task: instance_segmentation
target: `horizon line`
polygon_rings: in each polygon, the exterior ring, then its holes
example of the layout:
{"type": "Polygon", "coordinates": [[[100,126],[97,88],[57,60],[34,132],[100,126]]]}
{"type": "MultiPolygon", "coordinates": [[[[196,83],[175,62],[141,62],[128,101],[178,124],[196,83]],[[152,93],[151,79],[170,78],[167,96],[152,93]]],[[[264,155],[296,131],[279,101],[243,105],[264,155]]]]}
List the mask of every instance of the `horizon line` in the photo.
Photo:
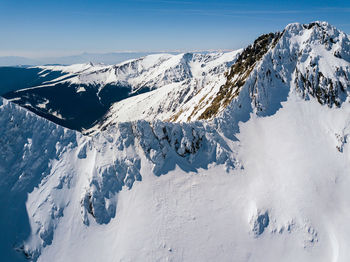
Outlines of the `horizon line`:
{"type": "Polygon", "coordinates": [[[212,52],[229,52],[236,51],[242,48],[232,49],[219,48],[217,49],[188,49],[190,50],[184,49],[162,50],[124,50],[104,51],[106,52],[100,51],[71,51],[63,52],[60,54],[56,54],[60,52],[50,51],[46,51],[45,55],[37,55],[44,52],[40,51],[33,51],[35,52],[27,51],[10,51],[8,52],[4,51],[0,51],[0,58],[8,58],[13,57],[31,59],[37,59],[69,57],[73,56],[88,55],[96,55],[119,54],[128,54],[147,53],[151,54],[162,53],[189,53],[212,52]]]}

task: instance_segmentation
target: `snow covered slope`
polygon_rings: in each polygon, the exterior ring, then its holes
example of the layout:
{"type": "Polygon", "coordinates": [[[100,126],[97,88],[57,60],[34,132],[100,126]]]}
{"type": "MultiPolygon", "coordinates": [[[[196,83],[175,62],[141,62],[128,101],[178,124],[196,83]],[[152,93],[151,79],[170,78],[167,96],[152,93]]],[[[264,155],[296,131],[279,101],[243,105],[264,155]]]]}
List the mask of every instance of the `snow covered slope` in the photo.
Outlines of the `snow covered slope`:
{"type": "MultiPolygon", "coordinates": [[[[256,111],[260,115],[271,115],[280,107],[280,102],[286,100],[291,84],[306,100],[314,96],[320,103],[332,106],[338,106],[348,97],[350,73],[349,63],[350,59],[350,41],[347,35],[325,22],[316,22],[307,25],[297,24],[289,24],[283,32],[273,33],[263,35],[243,51],[237,52],[238,57],[236,62],[231,66],[226,78],[221,75],[216,78],[203,78],[198,88],[194,88],[195,92],[185,92],[184,98],[187,103],[182,104],[183,98],[183,87],[179,91],[176,85],[171,84],[159,90],[137,96],[115,103],[102,122],[96,125],[94,129],[101,129],[116,122],[141,119],[159,119],[180,122],[202,119],[211,119],[223,115],[227,106],[235,107],[228,110],[229,114],[234,113],[236,119],[238,114],[242,117],[240,111],[247,111],[249,106],[243,104],[250,104],[252,108],[248,111],[256,111]]],[[[243,112],[245,120],[250,116],[243,112]]],[[[191,84],[185,83],[191,91],[191,84]]],[[[199,70],[199,75],[203,74],[203,70],[199,70]]],[[[204,75],[208,74],[204,70],[204,75]]]]}
{"type": "Polygon", "coordinates": [[[350,201],[349,186],[350,150],[348,143],[350,132],[349,73],[349,37],[327,24],[318,22],[308,25],[290,24],[283,33],[264,35],[242,53],[227,75],[227,81],[217,90],[219,99],[214,97],[200,116],[214,120],[183,123],[156,121],[111,122],[89,136],[57,126],[5,100],[0,100],[0,137],[1,141],[0,168],[0,202],[7,212],[0,215],[2,232],[0,255],[6,260],[15,261],[27,258],[40,261],[288,261],[348,261],[350,201]],[[308,53],[303,58],[303,50],[308,53]]]}
{"type": "Polygon", "coordinates": [[[141,88],[147,87],[153,89],[159,88],[171,83],[178,82],[194,77],[201,78],[206,73],[217,74],[225,70],[228,65],[232,65],[239,51],[233,51],[235,52],[202,54],[198,53],[188,53],[175,55],[167,54],[158,54],[150,55],[137,59],[126,61],[117,65],[107,66],[100,64],[80,64],[68,66],[45,66],[37,67],[42,69],[43,73],[53,71],[58,71],[68,73],[65,77],[53,80],[46,83],[48,85],[62,80],[71,84],[94,85],[98,85],[102,88],[108,84],[117,84],[125,86],[131,86],[134,92],[141,88]],[[206,67],[206,69],[200,69],[206,67]]]}
{"type": "MultiPolygon", "coordinates": [[[[115,123],[120,122],[137,120],[141,119],[152,120],[188,121],[196,119],[196,114],[191,114],[200,100],[203,103],[207,103],[212,100],[220,87],[224,83],[226,78],[224,74],[228,69],[236,60],[241,50],[225,53],[197,54],[190,53],[175,55],[163,54],[155,55],[151,55],[138,59],[124,62],[118,65],[99,68],[90,67],[86,68],[82,65],[76,65],[69,67],[41,67],[45,70],[54,70],[70,72],[69,76],[65,77],[63,81],[78,85],[95,85],[102,89],[109,84],[120,86],[131,86],[131,93],[138,93],[145,89],[149,89],[153,91],[138,95],[131,99],[125,99],[115,104],[101,122],[103,123],[102,128],[111,122],[115,123]]],[[[58,80],[52,81],[56,84],[58,80]]]]}
{"type": "Polygon", "coordinates": [[[33,68],[40,69],[37,78],[42,79],[48,75],[58,74],[58,77],[33,86],[5,94],[4,97],[58,124],[81,131],[89,128],[98,123],[104,123],[103,118],[106,112],[111,110],[106,121],[118,122],[142,119],[151,120],[158,119],[163,120],[167,119],[184,121],[191,120],[194,115],[189,113],[199,101],[211,101],[221,85],[225,82],[226,78],[224,74],[235,61],[240,50],[234,52],[202,54],[197,53],[193,54],[189,53],[176,55],[166,54],[149,55],[138,59],[127,61],[117,65],[107,66],[99,64],[80,64],[68,66],[45,66],[33,68]],[[135,96],[136,100],[126,99],[135,96]],[[114,107],[110,108],[113,104],[120,101],[114,107]]]}
{"type": "Polygon", "coordinates": [[[330,107],[340,107],[345,101],[349,102],[350,82],[350,41],[349,36],[325,22],[316,22],[307,25],[297,24],[289,24],[282,33],[264,35],[257,39],[254,44],[246,49],[231,68],[226,84],[221,87],[219,92],[213,102],[200,117],[200,119],[211,119],[215,116],[222,125],[224,129],[237,130],[237,120],[247,121],[249,114],[253,112],[260,116],[266,116],[273,115],[281,106],[281,101],[286,101],[290,92],[295,92],[306,100],[315,100],[330,107]]]}
{"type": "Polygon", "coordinates": [[[110,124],[119,122],[143,119],[151,121],[156,119],[174,122],[189,122],[197,119],[200,112],[205,109],[205,105],[209,103],[213,100],[221,85],[225,84],[226,78],[225,74],[236,60],[242,49],[234,52],[215,54],[189,54],[173,56],[166,61],[166,67],[162,64],[158,66],[145,78],[144,74],[137,78],[129,80],[129,83],[134,86],[152,86],[158,89],[134,97],[123,100],[114,104],[104,118],[94,129],[100,129],[110,124]],[[173,76],[167,77],[169,65],[172,65],[172,70],[173,76]]]}
{"type": "Polygon", "coordinates": [[[210,126],[203,123],[182,125],[159,122],[150,123],[143,121],[121,124],[106,131],[90,137],[84,137],[79,133],[60,127],[25,110],[5,100],[1,100],[0,113],[0,133],[2,149],[0,162],[2,163],[0,171],[1,182],[0,187],[2,206],[10,212],[1,216],[4,235],[1,247],[2,257],[11,260],[21,259],[14,253],[15,249],[24,258],[37,259],[43,248],[53,243],[55,230],[63,218],[69,217],[70,207],[78,212],[77,221],[87,228],[91,224],[106,224],[116,216],[117,202],[117,193],[123,189],[131,188],[135,181],[141,181],[143,176],[142,168],[148,166],[146,174],[162,175],[179,166],[186,172],[194,172],[200,168],[206,168],[210,165],[216,164],[225,165],[227,170],[239,165],[233,157],[231,150],[221,135],[210,126]],[[25,204],[29,217],[29,221],[26,215],[25,204]]]}
{"type": "MultiPolygon", "coordinates": [[[[282,256],[285,261],[347,261],[350,228],[347,223],[350,203],[348,174],[350,152],[346,142],[350,133],[349,103],[338,109],[331,109],[313,101],[306,101],[293,94],[275,115],[265,118],[253,117],[246,123],[240,125],[239,142],[230,141],[225,138],[215,135],[222,145],[213,151],[210,138],[194,147],[185,141],[203,141],[202,136],[188,135],[175,152],[176,145],[168,141],[160,122],[152,131],[146,122],[120,125],[117,129],[112,128],[92,138],[72,136],[64,139],[48,136],[53,141],[74,141],[63,152],[55,151],[50,161],[46,160],[49,165],[48,172],[43,176],[35,172],[42,180],[36,183],[36,187],[12,189],[13,195],[30,193],[26,201],[27,221],[24,209],[19,224],[27,227],[28,239],[6,227],[3,232],[9,232],[1,254],[6,255],[13,247],[30,258],[36,258],[40,261],[152,261],[156,260],[187,261],[231,261],[233,257],[238,261],[261,261],[262,256],[268,261],[279,260],[282,256]],[[153,174],[167,174],[159,177],[153,174]]],[[[6,166],[1,176],[18,174],[6,166]]],[[[30,147],[37,152],[54,146],[30,147]]],[[[37,144],[39,139],[33,136],[32,145],[37,144]]],[[[15,210],[7,215],[11,217],[19,213],[15,210]]],[[[49,125],[53,125],[42,119],[37,119],[49,125]]],[[[176,128],[180,124],[170,124],[176,128]]]]}
{"type": "Polygon", "coordinates": [[[31,231],[29,223],[29,219],[25,204],[27,200],[29,192],[42,183],[49,173],[52,165],[59,156],[76,145],[77,138],[81,135],[56,125],[35,115],[20,107],[6,101],[0,98],[0,197],[0,202],[3,210],[0,216],[1,237],[0,254],[2,261],[17,261],[24,255],[15,253],[15,249],[21,249],[23,240],[27,238],[31,231]]]}
{"type": "Polygon", "coordinates": [[[241,131],[238,135],[240,149],[237,157],[242,161],[244,169],[240,168],[227,172],[223,166],[217,165],[194,172],[186,172],[179,167],[163,176],[157,177],[148,171],[153,167],[146,161],[141,160],[142,182],[135,183],[131,190],[123,190],[118,195],[116,216],[107,225],[100,225],[91,218],[89,226],[83,224],[79,215],[79,204],[75,201],[75,207],[71,206],[55,231],[55,237],[52,244],[43,250],[39,262],[52,259],[59,261],[260,261],[349,261],[348,249],[350,228],[347,222],[349,217],[349,190],[350,182],[348,174],[350,152],[347,144],[342,145],[343,153],[336,148],[341,144],[337,137],[349,136],[349,104],[340,109],[330,109],[321,105],[314,101],[303,101],[293,95],[274,116],[263,118],[254,117],[246,123],[241,125],[241,131]]]}

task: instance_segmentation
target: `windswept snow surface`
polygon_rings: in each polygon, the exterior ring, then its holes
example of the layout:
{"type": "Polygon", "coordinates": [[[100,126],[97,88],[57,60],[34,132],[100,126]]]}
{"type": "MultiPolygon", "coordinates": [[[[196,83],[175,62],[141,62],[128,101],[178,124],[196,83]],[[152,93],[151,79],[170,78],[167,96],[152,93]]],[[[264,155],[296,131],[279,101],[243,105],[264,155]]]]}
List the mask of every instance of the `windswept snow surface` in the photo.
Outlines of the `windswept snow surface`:
{"type": "Polygon", "coordinates": [[[350,227],[348,222],[350,215],[350,180],[348,173],[350,166],[350,151],[348,143],[350,133],[349,72],[349,40],[325,22],[312,25],[290,24],[278,40],[251,69],[243,85],[233,86],[240,92],[214,120],[183,123],[137,121],[105,125],[103,131],[97,130],[88,136],[57,126],[5,100],[0,100],[0,137],[1,141],[0,168],[0,201],[5,211],[0,215],[2,234],[0,252],[4,260],[19,261],[27,259],[41,261],[308,261],[349,261],[350,227]],[[325,50],[338,53],[322,55],[314,66],[309,56],[298,55],[300,50],[315,50],[320,54],[325,50]],[[309,73],[310,84],[302,78],[309,73]],[[328,50],[325,43],[335,44],[328,50]]]}
{"type": "MultiPolygon", "coordinates": [[[[121,138],[121,131],[114,130],[106,131],[88,142],[86,137],[79,137],[76,144],[52,160],[49,174],[30,192],[26,204],[31,231],[28,239],[24,239],[23,249],[34,257],[40,254],[37,261],[214,261],[278,261],[282,258],[287,261],[348,261],[347,247],[350,242],[350,228],[347,222],[350,214],[349,191],[350,182],[347,172],[350,167],[350,153],[346,141],[350,131],[350,107],[348,103],[339,109],[331,109],[313,101],[304,101],[293,93],[274,116],[261,118],[254,116],[247,122],[240,124],[239,142],[228,141],[232,153],[239,162],[234,170],[213,162],[204,168],[189,170],[179,161],[174,169],[168,168],[165,176],[155,176],[153,171],[158,162],[152,162],[140,148],[142,143],[121,138]],[[134,183],[131,190],[120,179],[124,169],[129,169],[127,176],[143,181],[134,183]],[[85,196],[93,200],[84,205],[85,196]],[[136,143],[122,150],[129,143],[136,143]]],[[[33,136],[32,145],[37,142],[33,136]]]]}

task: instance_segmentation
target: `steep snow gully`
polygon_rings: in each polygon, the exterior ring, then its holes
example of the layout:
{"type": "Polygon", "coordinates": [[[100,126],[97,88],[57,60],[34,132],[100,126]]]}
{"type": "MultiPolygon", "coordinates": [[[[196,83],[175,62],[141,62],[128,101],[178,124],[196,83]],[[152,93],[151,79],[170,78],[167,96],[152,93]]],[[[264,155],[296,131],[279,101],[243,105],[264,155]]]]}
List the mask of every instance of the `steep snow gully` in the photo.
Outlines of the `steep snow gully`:
{"type": "Polygon", "coordinates": [[[156,120],[149,122],[136,119],[132,122],[120,122],[109,119],[107,124],[100,123],[89,136],[56,125],[0,97],[0,179],[1,226],[0,258],[5,261],[177,261],[349,261],[350,227],[348,222],[350,215],[350,176],[350,153],[348,145],[350,130],[350,72],[350,41],[347,35],[324,22],[316,22],[307,25],[289,24],[283,32],[262,36],[242,52],[227,74],[227,80],[217,91],[216,98],[208,99],[208,104],[198,115],[201,121],[176,123],[156,120]]]}

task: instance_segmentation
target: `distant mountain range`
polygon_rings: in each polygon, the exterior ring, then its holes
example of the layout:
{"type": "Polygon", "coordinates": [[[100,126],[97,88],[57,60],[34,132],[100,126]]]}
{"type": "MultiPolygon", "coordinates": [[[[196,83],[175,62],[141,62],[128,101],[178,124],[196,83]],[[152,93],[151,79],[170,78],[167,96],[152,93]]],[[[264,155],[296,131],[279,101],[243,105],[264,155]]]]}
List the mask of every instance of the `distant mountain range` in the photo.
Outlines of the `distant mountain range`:
{"type": "Polygon", "coordinates": [[[72,65],[70,64],[86,63],[93,62],[93,63],[116,64],[126,60],[137,58],[158,52],[124,52],[98,53],[85,53],[87,52],[81,54],[68,56],[56,57],[50,57],[40,58],[34,59],[25,57],[17,56],[0,56],[0,66],[33,66],[51,64],[72,65]]]}
{"type": "MultiPolygon", "coordinates": [[[[117,64],[127,60],[134,59],[153,54],[159,54],[160,52],[133,51],[132,51],[128,52],[120,52],[98,53],[89,53],[85,52],[80,54],[68,56],[56,57],[49,57],[37,58],[37,59],[18,56],[0,56],[0,66],[33,66],[54,64],[67,65],[92,62],[93,63],[102,63],[108,65],[117,64]]],[[[164,53],[173,54],[178,54],[182,52],[176,51],[169,52],[162,52],[164,53]]],[[[214,51],[198,51],[197,53],[209,53],[214,51]]]]}

